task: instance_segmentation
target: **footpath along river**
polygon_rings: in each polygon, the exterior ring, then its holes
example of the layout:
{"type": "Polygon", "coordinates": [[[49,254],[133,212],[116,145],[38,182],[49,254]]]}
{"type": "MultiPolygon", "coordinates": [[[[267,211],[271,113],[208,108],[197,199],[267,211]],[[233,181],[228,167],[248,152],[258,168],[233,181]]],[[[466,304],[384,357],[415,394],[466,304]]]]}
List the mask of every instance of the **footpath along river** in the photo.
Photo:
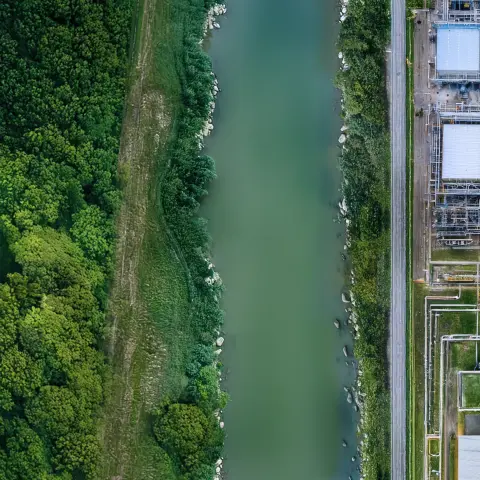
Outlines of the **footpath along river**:
{"type": "Polygon", "coordinates": [[[221,358],[227,373],[225,384],[232,399],[223,416],[227,430],[225,470],[227,480],[329,480],[358,478],[357,463],[351,460],[356,453],[356,414],[347,400],[343,387],[354,382],[354,368],[346,365],[342,347],[352,342],[343,321],[347,318],[341,299],[345,264],[343,260],[344,225],[333,221],[338,213],[341,177],[337,167],[338,137],[340,132],[339,99],[332,82],[338,65],[336,46],[338,14],[336,0],[229,0],[227,16],[219,18],[221,26],[206,43],[220,87],[214,119],[215,130],[206,143],[206,152],[216,160],[217,176],[201,213],[208,218],[213,240],[214,262],[227,288],[223,301],[226,318],[224,329],[226,340],[221,358]],[[336,317],[342,319],[342,328],[338,331],[333,324],[336,317]]]}

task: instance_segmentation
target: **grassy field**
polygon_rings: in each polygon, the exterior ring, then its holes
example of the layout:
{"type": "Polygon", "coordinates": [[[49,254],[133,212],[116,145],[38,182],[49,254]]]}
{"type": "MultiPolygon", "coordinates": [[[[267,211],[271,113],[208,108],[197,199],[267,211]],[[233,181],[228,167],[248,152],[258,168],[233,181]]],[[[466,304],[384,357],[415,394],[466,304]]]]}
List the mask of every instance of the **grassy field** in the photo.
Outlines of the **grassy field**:
{"type": "Polygon", "coordinates": [[[427,293],[426,287],[421,284],[415,284],[413,288],[413,307],[412,330],[411,344],[413,347],[410,357],[410,367],[411,377],[410,386],[411,390],[410,401],[410,439],[410,478],[418,480],[423,478],[424,429],[424,349],[425,334],[424,333],[424,298],[427,293]]]}
{"type": "Polygon", "coordinates": [[[460,250],[446,249],[444,250],[432,250],[432,260],[435,261],[480,261],[480,250],[460,250]]]}
{"type": "Polygon", "coordinates": [[[462,376],[462,386],[463,402],[463,406],[467,408],[480,408],[480,374],[466,374],[462,376]]]}
{"type": "Polygon", "coordinates": [[[166,226],[160,199],[162,178],[168,166],[168,144],[175,132],[176,120],[181,102],[181,90],[177,70],[177,56],[183,42],[182,19],[176,10],[176,22],[172,21],[173,11],[179,2],[164,0],[139,0],[137,7],[138,17],[132,32],[132,65],[125,111],[119,160],[119,172],[124,182],[123,203],[117,219],[116,267],[109,298],[107,348],[111,361],[112,374],[109,383],[104,420],[99,432],[104,451],[99,479],[145,480],[154,479],[170,480],[176,478],[167,456],[153,439],[151,432],[151,413],[163,397],[176,396],[185,385],[184,375],[186,356],[192,342],[190,327],[189,279],[182,256],[166,226]]]}

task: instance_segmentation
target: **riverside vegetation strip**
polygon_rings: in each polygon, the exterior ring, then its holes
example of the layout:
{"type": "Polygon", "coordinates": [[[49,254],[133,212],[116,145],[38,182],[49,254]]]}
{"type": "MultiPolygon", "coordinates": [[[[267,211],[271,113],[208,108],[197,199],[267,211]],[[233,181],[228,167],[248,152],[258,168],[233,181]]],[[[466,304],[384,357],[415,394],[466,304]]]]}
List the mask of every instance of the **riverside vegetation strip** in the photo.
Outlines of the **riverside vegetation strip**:
{"type": "Polygon", "coordinates": [[[118,176],[117,161],[127,70],[127,48],[134,1],[9,0],[0,5],[0,99],[0,422],[0,478],[11,480],[59,478],[104,478],[105,471],[126,478],[212,478],[224,436],[213,413],[226,402],[218,387],[218,367],[214,360],[213,343],[223,316],[218,305],[221,285],[205,283],[205,277],[214,278],[208,262],[208,234],[195,213],[207,183],[214,176],[212,160],[200,156],[197,134],[206,118],[213,87],[209,61],[198,46],[210,2],[191,0],[162,1],[146,0],[138,5],[140,30],[132,38],[135,51],[125,120],[138,123],[124,126],[118,176]],[[109,302],[109,328],[105,338],[106,280],[114,279],[109,302]],[[115,239],[118,234],[116,262],[112,262],[115,239]],[[121,250],[126,247],[137,246],[139,251],[121,250]],[[116,441],[108,434],[117,429],[116,441]],[[139,154],[128,146],[141,147],[139,154]],[[100,438],[96,428],[101,420],[100,438]]]}
{"type": "Polygon", "coordinates": [[[355,354],[359,367],[359,388],[364,398],[359,429],[362,460],[362,474],[368,479],[386,479],[390,477],[390,436],[389,427],[390,410],[387,349],[390,289],[389,272],[390,245],[389,230],[390,204],[390,164],[388,110],[385,71],[385,53],[389,38],[390,27],[387,0],[382,0],[349,0],[348,12],[341,24],[338,46],[345,63],[337,77],[337,84],[342,91],[344,116],[347,138],[341,153],[341,168],[344,176],[343,191],[348,208],[346,214],[353,282],[351,287],[354,301],[353,310],[359,329],[355,344],[355,354]]]}
{"type": "Polygon", "coordinates": [[[210,113],[214,83],[209,59],[200,47],[207,11],[214,3],[194,0],[177,0],[166,5],[159,0],[144,0],[134,81],[128,101],[124,129],[120,169],[128,172],[125,203],[119,217],[119,232],[125,232],[125,244],[119,243],[117,254],[117,273],[112,292],[111,313],[114,320],[110,337],[114,354],[114,378],[104,431],[104,450],[103,477],[122,475],[126,478],[196,478],[212,478],[223,441],[223,433],[215,417],[227,398],[218,388],[219,365],[215,360],[213,345],[223,318],[219,303],[222,287],[208,259],[208,235],[204,223],[196,214],[208,182],[215,174],[211,158],[200,155],[201,143],[198,135],[210,113]],[[138,283],[133,286],[125,277],[125,272],[138,283]],[[153,441],[152,422],[154,433],[163,449],[153,441]]]}

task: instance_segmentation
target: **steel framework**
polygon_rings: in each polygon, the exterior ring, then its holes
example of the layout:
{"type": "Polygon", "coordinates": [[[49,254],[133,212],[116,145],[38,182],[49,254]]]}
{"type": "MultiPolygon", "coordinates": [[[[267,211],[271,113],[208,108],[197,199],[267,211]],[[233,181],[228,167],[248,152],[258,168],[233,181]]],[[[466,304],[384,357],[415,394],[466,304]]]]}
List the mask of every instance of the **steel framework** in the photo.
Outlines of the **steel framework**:
{"type": "Polygon", "coordinates": [[[454,124],[480,124],[480,105],[468,105],[461,103],[450,105],[439,103],[429,109],[431,141],[429,173],[430,200],[432,207],[432,227],[435,231],[438,244],[442,246],[467,246],[473,243],[472,235],[480,235],[480,181],[470,181],[466,179],[457,181],[442,181],[443,137],[443,125],[447,123],[454,124]]]}

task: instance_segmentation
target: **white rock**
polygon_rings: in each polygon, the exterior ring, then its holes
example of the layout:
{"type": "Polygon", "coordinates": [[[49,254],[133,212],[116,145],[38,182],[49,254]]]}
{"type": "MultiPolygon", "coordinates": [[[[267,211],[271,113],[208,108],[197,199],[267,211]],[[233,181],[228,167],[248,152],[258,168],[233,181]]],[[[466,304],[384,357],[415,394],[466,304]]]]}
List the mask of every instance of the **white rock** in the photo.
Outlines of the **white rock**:
{"type": "Polygon", "coordinates": [[[216,355],[220,355],[222,351],[222,349],[219,349],[214,352],[216,355]]]}
{"type": "Polygon", "coordinates": [[[221,473],[221,468],[220,467],[216,467],[216,473],[219,474],[221,473]]]}
{"type": "Polygon", "coordinates": [[[339,138],[338,141],[340,144],[344,144],[346,140],[346,135],[342,133],[339,138]]]}
{"type": "Polygon", "coordinates": [[[222,458],[219,458],[216,463],[216,466],[218,466],[222,465],[223,461],[222,458]]]}
{"type": "Polygon", "coordinates": [[[223,429],[225,424],[224,423],[223,421],[219,423],[220,428],[223,429]]]}
{"type": "Polygon", "coordinates": [[[224,337],[219,337],[218,339],[217,337],[216,344],[219,348],[220,347],[222,346],[225,340],[224,337]]]}
{"type": "Polygon", "coordinates": [[[338,58],[341,59],[343,58],[343,53],[341,52],[338,53],[338,58]]]}

